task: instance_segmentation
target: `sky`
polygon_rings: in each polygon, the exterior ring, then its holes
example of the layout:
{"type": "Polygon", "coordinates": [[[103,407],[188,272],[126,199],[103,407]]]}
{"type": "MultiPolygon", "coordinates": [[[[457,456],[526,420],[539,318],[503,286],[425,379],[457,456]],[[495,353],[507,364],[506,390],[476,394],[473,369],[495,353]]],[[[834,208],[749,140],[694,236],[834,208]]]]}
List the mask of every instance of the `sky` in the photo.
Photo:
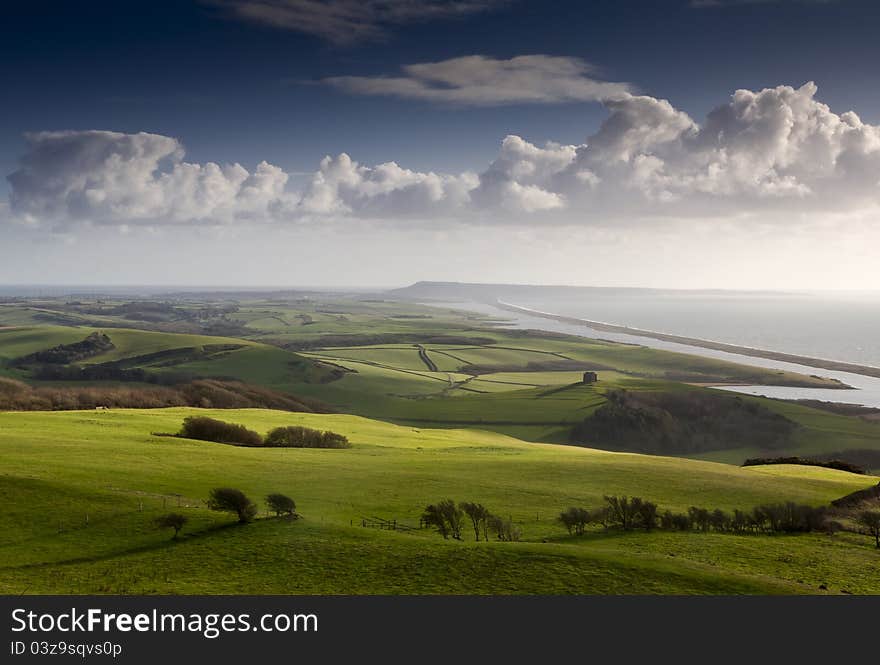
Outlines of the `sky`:
{"type": "Polygon", "coordinates": [[[0,247],[0,284],[259,286],[399,286],[420,280],[700,288],[877,290],[880,286],[880,45],[875,35],[880,5],[872,0],[555,0],[197,0],[68,3],[33,0],[6,6],[0,31],[0,247]]]}

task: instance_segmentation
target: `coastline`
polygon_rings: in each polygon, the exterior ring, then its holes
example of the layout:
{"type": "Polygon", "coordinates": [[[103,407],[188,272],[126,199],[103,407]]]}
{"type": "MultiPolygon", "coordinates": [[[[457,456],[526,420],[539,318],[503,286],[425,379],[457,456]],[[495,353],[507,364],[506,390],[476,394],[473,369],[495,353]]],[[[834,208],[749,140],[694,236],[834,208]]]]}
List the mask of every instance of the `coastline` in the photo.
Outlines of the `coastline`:
{"type": "Polygon", "coordinates": [[[743,356],[761,358],[811,367],[854,374],[880,379],[880,367],[858,364],[786,353],[732,344],[653,331],[545,312],[497,300],[492,305],[502,310],[543,318],[569,324],[585,326],[595,330],[655,339],[662,341],[725,352],[743,356]]]}

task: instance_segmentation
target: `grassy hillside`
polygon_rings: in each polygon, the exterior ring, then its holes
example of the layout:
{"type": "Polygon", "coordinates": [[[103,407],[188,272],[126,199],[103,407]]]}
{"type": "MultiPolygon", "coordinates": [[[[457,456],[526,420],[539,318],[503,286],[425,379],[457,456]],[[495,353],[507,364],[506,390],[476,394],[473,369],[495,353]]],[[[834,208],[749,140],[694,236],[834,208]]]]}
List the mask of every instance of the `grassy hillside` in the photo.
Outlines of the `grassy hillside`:
{"type": "Polygon", "coordinates": [[[853,535],[742,536],[692,533],[593,534],[573,539],[552,518],[568,505],[598,506],[604,493],[639,494],[673,510],[698,505],[731,509],[787,499],[817,505],[875,483],[878,479],[811,467],[737,467],[707,462],[602,452],[588,449],[527,443],[493,432],[397,426],[350,415],[297,414],[257,410],[232,411],[158,410],[0,414],[0,495],[13,499],[0,518],[0,589],[4,592],[257,593],[813,593],[824,583],[833,591],[880,593],[875,571],[880,558],[866,538],[853,535]],[[522,525],[524,543],[446,542],[426,529],[401,534],[359,527],[361,518],[376,516],[415,526],[425,504],[447,497],[480,502],[522,525]],[[295,424],[341,432],[355,444],[350,450],[254,449],[156,436],[152,433],[175,431],[192,412],[237,422],[263,433],[274,426],[295,424]],[[209,489],[218,486],[237,486],[257,500],[274,490],[292,495],[305,519],[295,522],[265,518],[244,527],[202,507],[209,489]],[[151,518],[178,507],[192,520],[178,543],[152,527],[151,518]]]}

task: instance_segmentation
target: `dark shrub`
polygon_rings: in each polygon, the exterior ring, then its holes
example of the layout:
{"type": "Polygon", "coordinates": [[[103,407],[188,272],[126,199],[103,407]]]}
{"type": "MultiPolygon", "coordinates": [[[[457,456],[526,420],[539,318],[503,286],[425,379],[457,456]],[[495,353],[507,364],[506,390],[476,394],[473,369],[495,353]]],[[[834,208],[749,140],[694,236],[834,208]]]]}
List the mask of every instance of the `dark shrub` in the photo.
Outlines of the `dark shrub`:
{"type": "Polygon", "coordinates": [[[295,515],[296,505],[293,499],[285,495],[277,493],[267,495],[266,501],[271,511],[275,513],[276,516],[286,515],[292,517],[295,515]]]}
{"type": "Polygon", "coordinates": [[[274,447],[323,448],[350,448],[351,444],[345,436],[331,431],[321,431],[299,426],[277,427],[268,433],[263,445],[274,447]]]}
{"type": "Polygon", "coordinates": [[[244,493],[239,490],[230,488],[216,488],[211,490],[208,506],[211,510],[235,513],[240,523],[246,523],[252,520],[257,514],[257,507],[244,493]]]}
{"type": "Polygon", "coordinates": [[[178,436],[185,438],[248,446],[261,446],[263,442],[259,434],[238,424],[230,423],[203,416],[190,416],[185,419],[181,430],[178,436]]]}

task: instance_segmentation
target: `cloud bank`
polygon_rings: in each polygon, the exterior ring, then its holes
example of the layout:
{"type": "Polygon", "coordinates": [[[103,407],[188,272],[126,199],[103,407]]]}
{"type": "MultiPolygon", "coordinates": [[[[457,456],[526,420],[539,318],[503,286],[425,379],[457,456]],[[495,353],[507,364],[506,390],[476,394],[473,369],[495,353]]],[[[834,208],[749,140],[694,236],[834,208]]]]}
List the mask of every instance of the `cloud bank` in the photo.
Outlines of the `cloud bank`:
{"type": "Polygon", "coordinates": [[[649,223],[656,218],[758,217],[793,222],[802,214],[823,213],[829,219],[876,208],[880,197],[880,127],[864,123],[854,112],[836,113],[815,98],[817,87],[810,82],[798,88],[783,86],[756,91],[739,90],[699,123],[663,99],[626,93],[603,102],[609,114],[598,130],[581,145],[534,145],[520,136],[506,136],[491,164],[483,172],[450,174],[412,171],[392,162],[372,166],[359,164],[346,154],[324,158],[302,191],[291,191],[284,169],[262,162],[252,172],[238,164],[188,163],[178,139],[151,134],[125,134],[103,131],[38,133],[28,136],[29,148],[16,172],[9,176],[12,214],[26,221],[67,225],[83,221],[99,224],[227,224],[239,222],[319,223],[323,221],[380,220],[401,225],[488,224],[592,225],[649,223]]]}

